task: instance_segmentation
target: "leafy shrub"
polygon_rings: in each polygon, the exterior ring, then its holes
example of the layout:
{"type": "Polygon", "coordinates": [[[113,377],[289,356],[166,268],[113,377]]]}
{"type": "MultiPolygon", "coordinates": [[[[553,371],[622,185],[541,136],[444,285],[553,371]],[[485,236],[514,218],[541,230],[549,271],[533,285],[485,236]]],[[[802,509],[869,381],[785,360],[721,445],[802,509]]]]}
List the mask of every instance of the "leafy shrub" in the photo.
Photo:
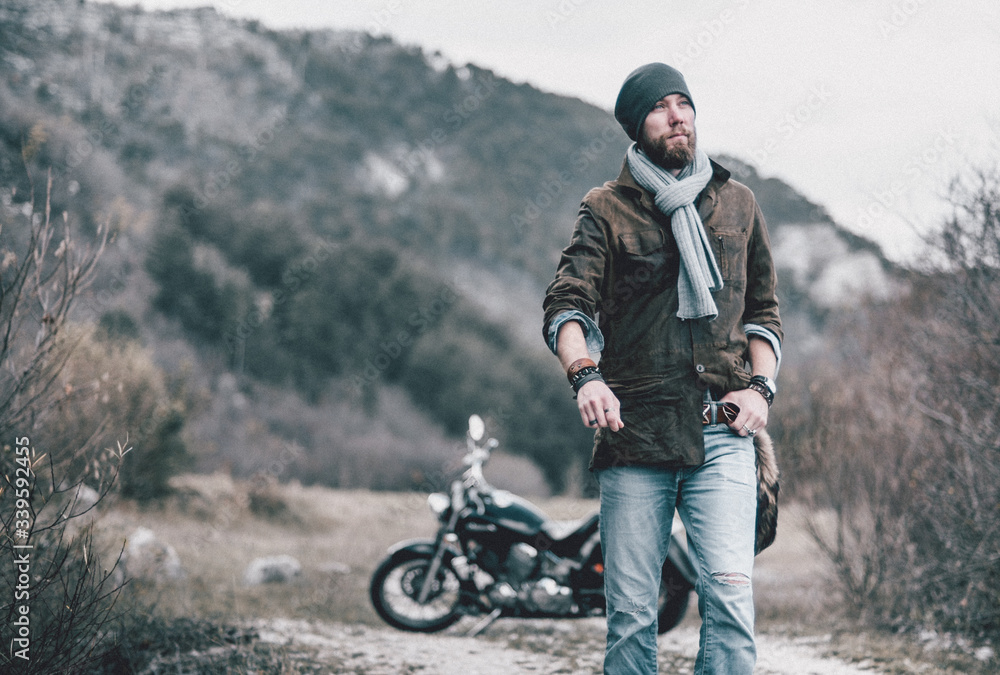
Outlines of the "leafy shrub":
{"type": "Polygon", "coordinates": [[[248,491],[248,504],[250,512],[257,516],[265,518],[279,520],[291,516],[288,504],[278,487],[277,478],[264,472],[260,472],[251,479],[248,491]]]}
{"type": "Polygon", "coordinates": [[[574,400],[556,359],[544,353],[521,354],[503,327],[481,319],[457,298],[454,306],[441,320],[430,327],[415,346],[400,377],[400,381],[419,405],[445,424],[446,430],[456,435],[464,434],[469,414],[476,412],[490,417],[506,450],[532,459],[541,468],[550,487],[557,492],[563,491],[571,471],[578,471],[588,462],[594,434],[580,424],[574,400]]]}
{"type": "Polygon", "coordinates": [[[100,447],[114,447],[116,439],[127,439],[132,450],[122,463],[119,486],[124,497],[147,499],[163,496],[169,491],[168,479],[190,465],[191,459],[180,435],[185,418],[181,403],[171,396],[165,376],[153,362],[148,352],[135,341],[99,340],[100,332],[86,326],[67,326],[64,334],[73,348],[57,378],[64,395],[58,406],[58,412],[34,434],[34,441],[59,457],[60,449],[72,449],[88,443],[100,447]]]}
{"type": "Polygon", "coordinates": [[[114,310],[103,313],[99,320],[98,326],[100,337],[104,339],[137,340],[140,336],[138,324],[130,313],[124,310],[114,310]]]}
{"type": "Polygon", "coordinates": [[[203,339],[217,343],[223,339],[227,329],[245,317],[253,305],[251,284],[245,271],[228,265],[224,258],[214,246],[201,244],[186,231],[176,226],[168,226],[158,231],[154,238],[146,262],[147,271],[160,286],[153,300],[155,308],[179,319],[184,328],[203,339]]]}

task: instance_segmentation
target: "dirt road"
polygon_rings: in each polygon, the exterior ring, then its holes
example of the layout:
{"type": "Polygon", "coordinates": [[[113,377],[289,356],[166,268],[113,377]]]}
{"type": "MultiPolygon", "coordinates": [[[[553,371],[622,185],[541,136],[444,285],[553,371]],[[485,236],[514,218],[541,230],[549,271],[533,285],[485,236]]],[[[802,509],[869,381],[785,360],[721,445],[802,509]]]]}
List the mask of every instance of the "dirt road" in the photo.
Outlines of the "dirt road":
{"type": "MultiPolygon", "coordinates": [[[[406,673],[424,673],[436,675],[495,675],[542,674],[588,675],[601,673],[604,626],[603,618],[578,621],[518,620],[499,620],[478,637],[467,638],[461,633],[473,624],[464,622],[444,634],[424,635],[368,626],[279,620],[261,622],[257,627],[262,640],[284,646],[299,659],[311,662],[325,673],[353,673],[368,675],[398,675],[406,673]]],[[[881,671],[822,655],[828,638],[791,638],[764,634],[759,637],[759,658],[756,672],[762,675],[870,675],[881,671]]],[[[661,672],[692,673],[698,644],[698,625],[686,623],[660,638],[659,660],[661,672]]]]}

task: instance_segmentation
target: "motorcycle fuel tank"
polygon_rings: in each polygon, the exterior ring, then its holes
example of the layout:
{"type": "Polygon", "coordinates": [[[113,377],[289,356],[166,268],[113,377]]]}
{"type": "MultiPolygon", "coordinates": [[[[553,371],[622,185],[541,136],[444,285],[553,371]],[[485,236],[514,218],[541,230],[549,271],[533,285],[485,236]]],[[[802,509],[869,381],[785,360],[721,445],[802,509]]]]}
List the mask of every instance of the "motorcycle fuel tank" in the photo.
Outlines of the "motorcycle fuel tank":
{"type": "Polygon", "coordinates": [[[481,496],[484,507],[484,513],[475,520],[484,520],[495,525],[499,528],[507,529],[525,536],[535,536],[540,530],[542,525],[547,519],[544,513],[530,502],[512,493],[502,490],[493,490],[489,493],[481,496]]]}

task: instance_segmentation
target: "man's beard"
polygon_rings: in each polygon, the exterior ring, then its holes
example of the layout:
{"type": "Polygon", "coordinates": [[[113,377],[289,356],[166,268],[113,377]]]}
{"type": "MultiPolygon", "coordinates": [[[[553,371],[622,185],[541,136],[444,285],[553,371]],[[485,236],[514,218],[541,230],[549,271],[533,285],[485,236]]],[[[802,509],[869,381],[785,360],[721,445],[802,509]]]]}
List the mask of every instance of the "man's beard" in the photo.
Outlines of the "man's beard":
{"type": "Polygon", "coordinates": [[[684,144],[678,144],[668,147],[668,139],[666,134],[654,139],[649,138],[643,130],[639,146],[654,163],[667,170],[681,169],[689,163],[693,161],[696,148],[696,131],[692,128],[688,135],[688,142],[684,144]]]}

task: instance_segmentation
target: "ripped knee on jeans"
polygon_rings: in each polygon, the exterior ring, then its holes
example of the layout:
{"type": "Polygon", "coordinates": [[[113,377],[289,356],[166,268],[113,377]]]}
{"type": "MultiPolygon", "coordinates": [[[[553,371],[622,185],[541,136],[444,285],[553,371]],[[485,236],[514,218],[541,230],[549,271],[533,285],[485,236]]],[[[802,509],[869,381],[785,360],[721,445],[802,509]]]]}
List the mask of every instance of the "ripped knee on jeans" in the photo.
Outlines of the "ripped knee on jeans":
{"type": "Polygon", "coordinates": [[[735,586],[748,586],[751,582],[749,577],[743,573],[735,572],[717,572],[712,574],[713,580],[723,584],[735,586]]]}
{"type": "Polygon", "coordinates": [[[618,613],[628,615],[636,620],[644,614],[649,614],[651,607],[642,603],[638,602],[634,599],[629,598],[618,602],[613,602],[609,608],[618,613]]]}

